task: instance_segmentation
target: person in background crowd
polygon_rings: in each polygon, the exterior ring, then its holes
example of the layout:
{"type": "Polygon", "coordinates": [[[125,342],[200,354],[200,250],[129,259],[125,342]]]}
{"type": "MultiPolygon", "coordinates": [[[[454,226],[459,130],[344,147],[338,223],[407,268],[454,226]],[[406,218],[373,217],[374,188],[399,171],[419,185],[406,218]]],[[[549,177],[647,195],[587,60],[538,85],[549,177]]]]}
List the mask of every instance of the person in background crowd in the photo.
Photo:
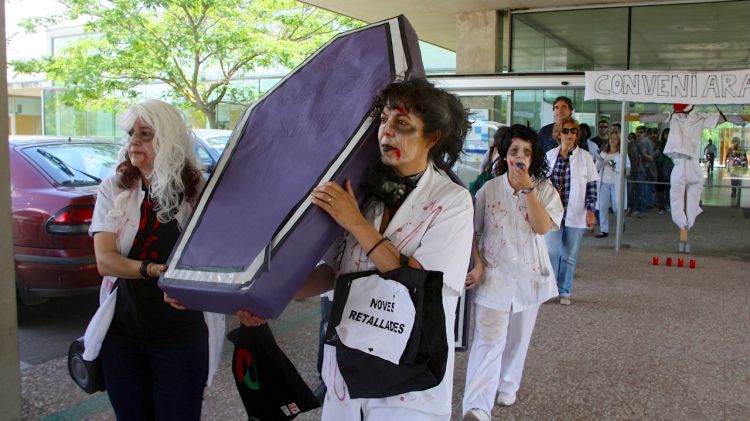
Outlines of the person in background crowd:
{"type": "MultiPolygon", "coordinates": [[[[591,140],[597,144],[598,150],[600,150],[608,144],[609,130],[609,123],[606,119],[602,119],[598,121],[597,130],[597,136],[591,139],[591,140]]],[[[595,157],[599,155],[594,155],[595,157]]]]}
{"type": "Polygon", "coordinates": [[[717,154],[717,149],[710,138],[707,145],[704,149],[704,153],[707,166],[707,173],[709,174],[713,171],[714,167],[714,161],[717,154]]]}
{"type": "Polygon", "coordinates": [[[639,173],[641,166],[641,154],[638,146],[639,142],[639,138],[637,133],[631,133],[628,135],[627,150],[627,154],[630,161],[631,169],[628,178],[629,182],[627,192],[629,206],[627,215],[629,216],[634,214],[637,218],[642,218],[641,214],[640,185],[637,181],[644,179],[643,175],[639,173]]]}
{"type": "Polygon", "coordinates": [[[553,185],[559,193],[564,210],[562,222],[559,229],[548,232],[545,237],[554,274],[556,278],[561,305],[570,305],[573,286],[573,278],[581,241],[585,228],[592,228],[596,221],[594,213],[597,200],[597,183],[599,177],[590,154],[576,146],[579,142],[578,122],[571,118],[564,118],[554,126],[553,134],[559,140],[560,146],[547,152],[546,158],[551,167],[548,176],[553,185]]]}
{"type": "Polygon", "coordinates": [[[658,128],[648,128],[644,133],[638,144],[638,148],[641,155],[641,164],[643,176],[642,183],[640,187],[641,199],[640,200],[643,212],[653,206],[653,184],[649,183],[656,181],[657,176],[656,171],[656,167],[654,161],[654,145],[658,140],[658,128]]]}
{"type": "Polygon", "coordinates": [[[544,153],[558,146],[557,140],[553,138],[552,131],[555,123],[559,122],[563,118],[571,117],[574,110],[572,100],[565,96],[558,96],[553,102],[553,108],[554,122],[541,128],[538,133],[538,140],[542,148],[542,152],[544,153]]]}
{"type": "MultiPolygon", "coordinates": [[[[621,124],[619,123],[612,123],[610,127],[610,135],[613,133],[615,133],[619,135],[621,132],[621,124]]],[[[607,146],[609,143],[607,140],[604,147],[600,148],[600,150],[607,146]]]]}
{"type": "MultiPolygon", "coordinates": [[[[657,147],[655,149],[655,162],[657,169],[657,181],[660,183],[669,183],[673,166],[673,162],[668,156],[663,153],[670,129],[667,128],[662,131],[657,147]]],[[[669,203],[668,197],[669,191],[669,184],[657,184],[655,187],[658,210],[659,215],[663,215],[668,209],[667,203],[669,203]]]]}
{"type": "Polygon", "coordinates": [[[740,139],[735,137],[733,140],[727,156],[727,167],[730,178],[731,187],[731,198],[736,198],[738,195],[738,191],[742,184],[742,169],[748,167],[747,157],[740,149],[740,139]]]}
{"type": "MultiPolygon", "coordinates": [[[[103,373],[109,398],[117,420],[200,420],[204,387],[210,382],[219,364],[224,337],[224,315],[187,310],[157,287],[157,279],[166,269],[166,262],[205,185],[191,145],[191,138],[182,116],[174,107],[158,100],[149,100],[129,107],[119,119],[119,125],[127,134],[127,142],[121,151],[116,173],[103,181],[100,185],[90,232],[93,237],[97,266],[100,274],[104,276],[102,298],[111,291],[116,280],[114,314],[109,323],[100,351],[103,373]]],[[[99,344],[85,343],[87,349],[99,344]]]]}
{"type": "MultiPolygon", "coordinates": [[[[326,212],[344,230],[344,235],[334,243],[297,293],[300,299],[332,289],[339,275],[374,270],[384,273],[400,268],[405,262],[412,268],[443,272],[442,301],[444,312],[448,354],[445,374],[438,385],[426,390],[414,391],[384,398],[351,398],[337,361],[337,348],[324,345],[323,379],[327,387],[322,413],[322,420],[422,420],[449,419],[451,413],[453,381],[455,308],[465,283],[472,248],[473,220],[473,203],[468,191],[450,179],[446,173],[453,165],[461,153],[465,136],[470,127],[467,113],[457,97],[437,88],[423,78],[391,83],[377,94],[373,106],[374,114],[380,121],[378,136],[381,159],[371,166],[363,185],[367,186],[365,202],[361,211],[350,181],[343,186],[334,181],[325,182],[312,191],[312,203],[326,212]]],[[[242,324],[255,325],[265,322],[247,309],[237,313],[242,324]]]]}
{"type": "Polygon", "coordinates": [[[470,349],[463,402],[464,420],[488,420],[495,402],[507,406],[515,403],[522,376],[526,355],[540,304],[557,295],[556,283],[543,235],[559,228],[563,213],[560,196],[547,178],[547,161],[535,133],[523,125],[513,125],[499,140],[498,146],[501,158],[500,175],[489,181],[477,192],[474,219],[474,230],[479,238],[478,249],[474,255],[476,278],[481,281],[475,290],[474,301],[475,320],[473,342],[470,349]]]}
{"type": "Polygon", "coordinates": [[[590,139],[591,134],[591,130],[588,124],[582,122],[579,127],[580,131],[580,139],[578,142],[578,147],[589,152],[590,155],[592,155],[592,162],[594,162],[596,156],[598,156],[600,151],[599,146],[595,142],[590,139]]]}
{"type": "MultiPolygon", "coordinates": [[[[496,174],[496,168],[498,164],[498,152],[497,148],[495,144],[495,139],[497,138],[497,130],[493,136],[488,143],[488,150],[483,156],[482,160],[480,164],[480,172],[490,171],[493,175],[496,174]]],[[[500,127],[498,131],[505,130],[505,127],[500,127]]]]}
{"type": "MultiPolygon", "coordinates": [[[[604,238],[608,236],[609,228],[609,220],[608,209],[618,209],[618,198],[620,197],[619,180],[624,169],[626,178],[631,167],[629,160],[626,154],[625,162],[623,166],[620,157],[620,145],[619,132],[611,132],[608,145],[602,151],[596,162],[596,167],[600,176],[600,183],[597,197],[600,213],[600,233],[595,237],[600,238],[604,238]]],[[[627,196],[625,206],[627,208],[627,196]]]]}

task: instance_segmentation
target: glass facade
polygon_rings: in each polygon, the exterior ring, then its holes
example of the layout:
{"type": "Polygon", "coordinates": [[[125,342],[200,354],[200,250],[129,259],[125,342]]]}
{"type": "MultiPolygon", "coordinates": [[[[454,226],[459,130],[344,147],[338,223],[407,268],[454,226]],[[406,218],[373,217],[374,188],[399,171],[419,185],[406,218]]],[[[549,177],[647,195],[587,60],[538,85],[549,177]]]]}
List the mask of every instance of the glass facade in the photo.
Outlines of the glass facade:
{"type": "Polygon", "coordinates": [[[750,17],[750,1],[734,1],[729,2],[638,7],[632,7],[630,69],[689,70],[722,70],[745,69],[750,67],[750,56],[747,49],[750,44],[750,32],[747,27],[750,17]]]}
{"type": "MultiPolygon", "coordinates": [[[[511,68],[513,72],[577,72],[589,70],[623,69],[644,70],[732,70],[750,68],[750,31],[745,27],[750,20],[750,1],[721,2],[619,7],[512,13],[511,68]]],[[[583,90],[513,90],[513,122],[539,127],[552,122],[552,102],[559,94],[573,98],[576,118],[592,126],[599,119],[621,121],[621,103],[608,101],[583,101],[583,90]]],[[[718,145],[721,165],[732,143],[739,143],[743,151],[750,138],[749,130],[726,123],[718,128],[705,129],[702,141],[704,148],[709,138],[722,139],[718,145]]],[[[630,103],[628,113],[647,114],[671,110],[671,104],[630,103]]],[[[724,113],[747,114],[750,108],[746,105],[721,106],[724,113]]],[[[716,112],[716,107],[696,107],[697,111],[716,112]]],[[[634,131],[639,122],[629,122],[627,132],[634,131]]],[[[662,129],[669,125],[652,125],[662,129]]]]}
{"type": "Polygon", "coordinates": [[[509,95],[507,93],[495,95],[460,96],[463,105],[469,112],[472,126],[466,138],[463,152],[454,168],[456,173],[466,185],[473,180],[480,171],[481,162],[489,147],[490,141],[499,127],[507,125],[510,117],[509,102],[509,95]]]}
{"type": "Polygon", "coordinates": [[[516,14],[512,15],[512,35],[511,68],[513,72],[551,72],[597,70],[624,68],[627,63],[628,8],[608,8],[604,9],[574,10],[516,14]]]}
{"type": "MultiPolygon", "coordinates": [[[[520,11],[511,15],[510,68],[512,72],[559,73],[614,69],[651,70],[734,70],[750,68],[750,32],[746,29],[750,18],[750,1],[727,1],[721,2],[657,5],[652,4],[565,10],[520,11]]],[[[702,201],[707,205],[750,207],[750,192],[742,199],[742,180],[750,182],[746,162],[750,140],[750,128],[726,122],[716,127],[707,127],[703,131],[698,154],[706,179],[702,201]],[[705,150],[710,138],[717,151],[711,174],[705,161],[705,150]],[[724,167],[733,160],[740,164],[724,167]]],[[[512,90],[513,107],[512,121],[538,128],[553,121],[552,100],[560,94],[573,98],[576,118],[596,129],[597,120],[622,121],[622,103],[610,101],[583,101],[583,89],[557,90],[512,90]]],[[[750,104],[694,107],[697,112],[733,114],[750,115],[750,104]]],[[[627,113],[641,115],[672,111],[672,104],[629,103],[627,113]]],[[[637,120],[627,122],[623,136],[636,131],[637,126],[659,129],[660,134],[670,123],[642,123],[637,120]]],[[[656,187],[639,183],[640,200],[646,200],[646,206],[655,205],[656,201],[648,203],[656,187]]]]}
{"type": "Polygon", "coordinates": [[[120,136],[117,130],[114,114],[103,110],[80,110],[64,104],[61,99],[62,90],[58,89],[44,89],[43,94],[43,114],[44,118],[43,135],[94,137],[113,139],[120,136]]]}
{"type": "Polygon", "coordinates": [[[705,70],[721,70],[744,69],[750,67],[750,58],[747,48],[750,43],[750,32],[746,29],[750,18],[750,1],[721,2],[620,7],[513,13],[512,18],[511,67],[512,72],[554,72],[614,69],[705,70]]]}

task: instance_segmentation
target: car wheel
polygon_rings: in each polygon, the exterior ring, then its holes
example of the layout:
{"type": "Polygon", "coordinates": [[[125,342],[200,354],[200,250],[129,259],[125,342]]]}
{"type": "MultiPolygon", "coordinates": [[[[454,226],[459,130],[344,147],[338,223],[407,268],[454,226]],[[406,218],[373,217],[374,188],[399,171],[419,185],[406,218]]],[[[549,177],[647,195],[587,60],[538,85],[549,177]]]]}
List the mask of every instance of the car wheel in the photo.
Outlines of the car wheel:
{"type": "Polygon", "coordinates": [[[19,277],[16,274],[16,289],[18,301],[23,304],[27,306],[31,306],[45,303],[49,300],[46,298],[40,297],[29,292],[28,290],[19,277]]]}
{"type": "Polygon", "coordinates": [[[31,309],[28,305],[24,304],[17,291],[16,295],[17,313],[17,323],[19,324],[25,322],[29,320],[31,316],[31,309]]]}

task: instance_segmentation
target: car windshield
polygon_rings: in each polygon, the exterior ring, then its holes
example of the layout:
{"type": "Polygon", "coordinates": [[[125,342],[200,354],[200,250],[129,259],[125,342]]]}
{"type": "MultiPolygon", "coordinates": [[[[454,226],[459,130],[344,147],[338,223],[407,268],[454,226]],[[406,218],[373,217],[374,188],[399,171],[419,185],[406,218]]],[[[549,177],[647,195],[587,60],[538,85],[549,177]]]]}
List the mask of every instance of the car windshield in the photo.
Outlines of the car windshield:
{"type": "Polygon", "coordinates": [[[23,149],[23,153],[35,163],[58,184],[67,186],[96,185],[104,178],[114,173],[117,162],[117,156],[120,146],[116,144],[100,143],[62,143],[58,144],[28,147],[23,149]]]}
{"type": "Polygon", "coordinates": [[[215,137],[207,138],[205,140],[212,148],[220,153],[224,150],[229,139],[229,136],[219,136],[215,137]]]}

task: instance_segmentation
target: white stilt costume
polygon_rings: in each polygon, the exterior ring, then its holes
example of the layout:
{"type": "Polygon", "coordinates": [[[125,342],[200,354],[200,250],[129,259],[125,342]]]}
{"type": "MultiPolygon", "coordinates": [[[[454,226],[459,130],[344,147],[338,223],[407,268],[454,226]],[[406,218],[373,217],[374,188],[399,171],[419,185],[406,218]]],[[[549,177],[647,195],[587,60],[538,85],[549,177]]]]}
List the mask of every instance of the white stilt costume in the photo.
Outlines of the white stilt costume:
{"type": "MultiPolygon", "coordinates": [[[[681,230],[689,230],[694,225],[696,217],[703,211],[699,206],[703,185],[703,178],[699,163],[701,134],[704,128],[712,128],[728,119],[717,113],[704,113],[693,111],[692,105],[680,104],[674,104],[675,113],[664,113],[647,116],[641,116],[640,122],[670,122],[670,132],[663,152],[672,159],[674,166],[670,179],[670,197],[672,220],[681,230]]],[[[737,124],[744,124],[744,120],[736,116],[729,116],[733,123],[737,117],[737,124]]]]}
{"type": "Polygon", "coordinates": [[[703,186],[703,176],[699,165],[700,147],[700,141],[703,129],[707,127],[713,128],[725,120],[718,114],[708,114],[692,111],[692,106],[688,106],[687,111],[671,113],[670,118],[670,130],[664,152],[668,156],[673,160],[674,164],[670,179],[670,196],[672,220],[680,229],[688,230],[692,228],[696,218],[702,211],[699,205],[703,186]]]}

